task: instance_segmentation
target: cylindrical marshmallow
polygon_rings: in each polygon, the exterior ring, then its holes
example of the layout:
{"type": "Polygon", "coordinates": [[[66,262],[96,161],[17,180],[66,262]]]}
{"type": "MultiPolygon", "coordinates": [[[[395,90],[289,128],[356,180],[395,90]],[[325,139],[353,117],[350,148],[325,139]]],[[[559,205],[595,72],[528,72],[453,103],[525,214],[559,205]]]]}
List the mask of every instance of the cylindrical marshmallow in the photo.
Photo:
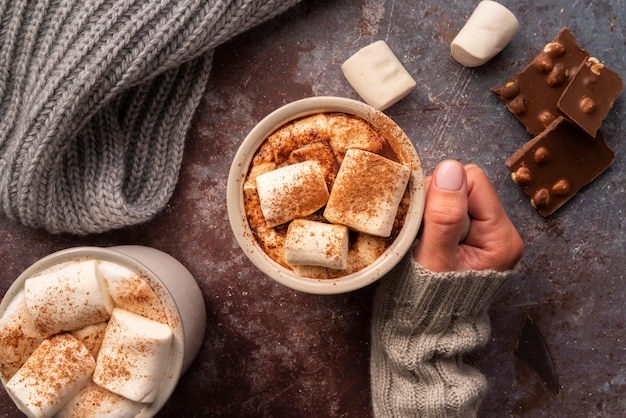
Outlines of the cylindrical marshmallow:
{"type": "Polygon", "coordinates": [[[157,295],[150,285],[138,274],[118,264],[106,261],[100,261],[99,267],[103,278],[107,285],[109,293],[115,304],[115,306],[156,321],[167,324],[167,314],[157,295]]]}
{"type": "Polygon", "coordinates": [[[346,152],[335,181],[328,202],[324,211],[324,217],[332,223],[345,225],[352,229],[380,237],[387,237],[391,235],[396,215],[410,178],[411,172],[409,168],[399,163],[377,154],[357,149],[351,149],[346,152]]]}
{"type": "Polygon", "coordinates": [[[147,404],[134,402],[119,395],[113,393],[93,383],[90,383],[76,394],[73,398],[69,400],[55,416],[55,418],[134,418],[147,404]]]}
{"type": "Polygon", "coordinates": [[[502,5],[494,1],[485,0],[480,2],[464,26],[451,43],[451,54],[456,61],[467,67],[475,67],[484,64],[504,49],[520,27],[518,21],[512,12],[502,5]]]}
{"type": "Polygon", "coordinates": [[[288,228],[284,248],[286,262],[291,265],[305,265],[320,266],[335,269],[346,269],[348,262],[349,238],[348,228],[342,225],[336,225],[301,219],[296,219],[291,222],[288,228]]]}
{"type": "Polygon", "coordinates": [[[88,325],[78,330],[69,333],[84,344],[94,358],[97,358],[98,353],[106,331],[107,322],[100,322],[102,323],[88,325]]]}
{"type": "Polygon", "coordinates": [[[149,403],[153,401],[156,396],[167,371],[170,358],[172,331],[167,325],[148,319],[123,309],[115,308],[112,314],[99,352],[96,366],[93,376],[93,381],[97,384],[112,392],[137,402],[149,403]]]}
{"type": "Polygon", "coordinates": [[[384,110],[402,99],[416,87],[416,82],[399,60],[385,41],[380,40],[362,48],[344,62],[341,67],[345,77],[350,84],[366,103],[379,110],[384,110]]]}
{"type": "Polygon", "coordinates": [[[70,399],[82,388],[88,384],[95,366],[95,361],[85,346],[68,333],[61,333],[43,341],[19,370],[6,384],[6,389],[19,408],[30,417],[51,417],[70,399]]]}
{"type": "Polygon", "coordinates": [[[314,161],[304,161],[304,162],[288,165],[260,175],[256,179],[257,191],[262,212],[268,227],[273,227],[283,224],[296,218],[309,215],[325,205],[329,195],[324,176],[323,171],[318,163],[314,161]]]}
{"type": "Polygon", "coordinates": [[[35,325],[27,308],[25,298],[25,293],[22,289],[13,299],[0,319],[0,377],[5,381],[12,377],[44,339],[45,337],[35,325]]]}
{"type": "Polygon", "coordinates": [[[69,262],[61,268],[25,280],[26,303],[33,320],[41,331],[50,335],[58,332],[76,330],[88,325],[106,321],[109,317],[113,308],[113,303],[108,293],[104,282],[98,269],[98,262],[93,260],[78,262],[69,262]]]}

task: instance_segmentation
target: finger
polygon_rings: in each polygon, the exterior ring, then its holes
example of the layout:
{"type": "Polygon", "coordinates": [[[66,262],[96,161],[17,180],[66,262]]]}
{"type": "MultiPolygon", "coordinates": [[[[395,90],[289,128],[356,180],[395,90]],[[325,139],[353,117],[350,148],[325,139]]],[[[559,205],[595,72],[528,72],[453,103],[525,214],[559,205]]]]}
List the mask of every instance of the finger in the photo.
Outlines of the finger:
{"type": "Polygon", "coordinates": [[[422,233],[414,254],[416,261],[426,268],[432,271],[450,271],[456,269],[457,249],[467,222],[468,198],[468,186],[464,167],[459,162],[452,160],[446,160],[437,166],[428,187],[424,212],[422,233]]]}
{"type": "MultiPolygon", "coordinates": [[[[459,242],[464,242],[467,237],[468,236],[471,225],[471,218],[469,214],[470,213],[467,213],[466,220],[465,224],[462,230],[461,236],[459,240],[459,242]]],[[[432,176],[427,176],[429,177],[426,177],[424,182],[426,190],[428,190],[429,185],[432,178],[432,176]]]]}
{"type": "Polygon", "coordinates": [[[466,171],[468,186],[468,212],[473,220],[470,231],[461,252],[458,268],[463,269],[488,269],[505,270],[512,267],[521,257],[523,253],[523,242],[517,230],[508,217],[495,189],[484,171],[475,165],[466,165],[466,171]]]}
{"type": "Polygon", "coordinates": [[[507,217],[498,195],[495,189],[484,171],[479,167],[473,164],[469,164],[465,166],[468,185],[468,210],[472,218],[483,220],[494,219],[498,221],[507,217]]]}

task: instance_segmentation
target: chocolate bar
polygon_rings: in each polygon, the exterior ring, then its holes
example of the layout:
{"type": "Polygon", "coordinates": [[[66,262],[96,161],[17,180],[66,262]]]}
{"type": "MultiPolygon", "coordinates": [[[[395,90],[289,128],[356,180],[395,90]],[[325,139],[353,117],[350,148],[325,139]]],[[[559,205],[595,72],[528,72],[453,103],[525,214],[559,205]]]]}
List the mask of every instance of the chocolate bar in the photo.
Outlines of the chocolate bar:
{"type": "Polygon", "coordinates": [[[532,206],[544,217],[550,215],[575,195],[581,188],[590,183],[610,166],[616,157],[605,141],[600,131],[594,139],[560,115],[545,130],[523,146],[508,159],[505,164],[511,170],[513,180],[522,187],[525,193],[530,197],[532,206]]]}
{"type": "Polygon", "coordinates": [[[561,113],[591,136],[595,137],[614,102],[619,96],[623,89],[623,83],[621,77],[594,58],[590,58],[581,64],[576,74],[563,93],[558,103],[558,108],[561,113]]]}
{"type": "Polygon", "coordinates": [[[560,115],[557,105],[559,100],[583,62],[589,57],[588,53],[578,45],[574,36],[567,28],[562,28],[552,42],[546,44],[542,51],[523,69],[502,86],[496,87],[492,91],[525,126],[532,135],[538,135],[560,115]]]}

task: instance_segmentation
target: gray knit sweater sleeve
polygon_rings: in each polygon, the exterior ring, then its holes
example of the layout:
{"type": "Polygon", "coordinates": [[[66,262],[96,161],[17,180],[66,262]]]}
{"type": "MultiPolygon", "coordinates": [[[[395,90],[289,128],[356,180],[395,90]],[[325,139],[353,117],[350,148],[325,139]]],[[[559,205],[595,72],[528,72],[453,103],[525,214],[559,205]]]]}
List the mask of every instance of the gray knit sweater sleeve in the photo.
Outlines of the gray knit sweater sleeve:
{"type": "Polygon", "coordinates": [[[384,278],[377,288],[373,312],[371,358],[371,381],[374,412],[376,417],[459,417],[474,416],[487,388],[486,380],[479,372],[463,363],[463,354],[487,342],[490,332],[490,326],[487,309],[495,294],[510,272],[480,271],[433,273],[423,268],[410,257],[406,257],[393,273],[384,278]]]}
{"type": "Polygon", "coordinates": [[[239,33],[287,9],[298,0],[57,0],[0,0],[0,211],[26,225],[46,229],[52,232],[93,233],[143,222],[151,218],[166,205],[177,182],[185,137],[192,116],[203,94],[210,68],[213,49],[239,33]]]}

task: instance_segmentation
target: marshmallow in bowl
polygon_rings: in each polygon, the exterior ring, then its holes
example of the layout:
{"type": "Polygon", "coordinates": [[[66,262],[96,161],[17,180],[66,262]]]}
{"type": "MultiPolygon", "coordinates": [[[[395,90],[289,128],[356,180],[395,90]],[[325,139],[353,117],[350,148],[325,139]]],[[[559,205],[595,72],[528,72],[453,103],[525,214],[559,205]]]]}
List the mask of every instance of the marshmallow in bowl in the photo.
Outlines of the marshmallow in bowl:
{"type": "Polygon", "coordinates": [[[137,402],[150,403],[154,400],[167,371],[164,365],[168,364],[173,336],[169,326],[146,318],[120,308],[115,308],[110,318],[98,357],[92,380],[97,384],[112,392],[137,402]]]}
{"type": "Polygon", "coordinates": [[[44,333],[51,335],[59,332],[76,330],[88,325],[106,321],[109,317],[113,309],[113,304],[95,259],[73,263],[68,263],[61,268],[50,271],[26,280],[24,286],[26,294],[26,304],[35,324],[44,333]]]}
{"type": "Polygon", "coordinates": [[[44,340],[12,378],[6,383],[5,388],[21,410],[31,417],[49,417],[53,415],[71,398],[83,387],[88,384],[95,366],[95,362],[92,356],[84,345],[68,333],[61,333],[44,340]]]}
{"type": "Polygon", "coordinates": [[[93,383],[90,383],[79,391],[75,396],[71,398],[55,416],[55,418],[133,418],[147,405],[135,402],[113,393],[93,383]]]}
{"type": "Polygon", "coordinates": [[[161,323],[167,323],[167,315],[157,295],[150,285],[137,273],[125,267],[115,263],[106,261],[99,261],[99,268],[103,277],[106,282],[109,293],[114,302],[116,307],[121,308],[161,323]]]}
{"type": "Polygon", "coordinates": [[[8,306],[4,314],[0,319],[0,377],[5,380],[10,379],[24,363],[33,352],[46,337],[35,325],[27,308],[26,303],[24,290],[20,290],[8,306]]]}
{"type": "Polygon", "coordinates": [[[408,72],[385,41],[380,40],[362,48],[344,62],[341,67],[345,77],[350,84],[366,103],[378,110],[384,110],[402,99],[416,87],[416,82],[408,72]]]}
{"type": "Polygon", "coordinates": [[[483,0],[478,5],[464,26],[451,43],[451,55],[459,63],[467,67],[476,67],[484,64],[504,49],[520,27],[514,14],[504,6],[494,1],[483,0]]]}
{"type": "Polygon", "coordinates": [[[328,118],[328,122],[330,134],[330,144],[340,163],[343,156],[348,149],[355,148],[380,154],[384,146],[384,138],[374,129],[372,125],[355,120],[353,116],[338,114],[328,118]]]}
{"type": "Polygon", "coordinates": [[[94,358],[96,358],[106,331],[107,322],[101,322],[97,324],[91,324],[77,330],[71,331],[70,334],[83,343],[90,352],[94,358]]]}
{"type": "Polygon", "coordinates": [[[256,176],[256,186],[262,212],[268,227],[278,226],[297,218],[309,215],[325,205],[329,195],[324,175],[322,169],[316,161],[305,161],[299,163],[283,166],[272,171],[256,176]]]}
{"type": "Polygon", "coordinates": [[[357,149],[349,149],[346,153],[339,170],[324,212],[324,217],[332,223],[345,225],[354,230],[381,237],[388,237],[391,233],[398,208],[405,192],[411,173],[408,167],[377,154],[357,149]]]}
{"type": "Polygon", "coordinates": [[[336,269],[346,269],[348,262],[349,238],[348,228],[342,225],[336,225],[302,219],[296,219],[291,222],[288,228],[284,248],[286,262],[291,265],[306,265],[319,266],[336,269]]]}
{"type": "MultiPolygon", "coordinates": [[[[387,238],[379,237],[367,234],[357,234],[349,244],[349,249],[347,261],[348,268],[353,267],[356,269],[364,268],[374,262],[384,251],[387,246],[387,238]]],[[[293,271],[297,274],[302,277],[330,278],[335,276],[334,274],[337,270],[330,269],[327,267],[311,265],[303,265],[292,265],[293,271]]]]}

